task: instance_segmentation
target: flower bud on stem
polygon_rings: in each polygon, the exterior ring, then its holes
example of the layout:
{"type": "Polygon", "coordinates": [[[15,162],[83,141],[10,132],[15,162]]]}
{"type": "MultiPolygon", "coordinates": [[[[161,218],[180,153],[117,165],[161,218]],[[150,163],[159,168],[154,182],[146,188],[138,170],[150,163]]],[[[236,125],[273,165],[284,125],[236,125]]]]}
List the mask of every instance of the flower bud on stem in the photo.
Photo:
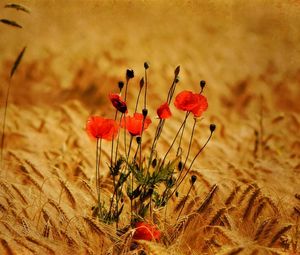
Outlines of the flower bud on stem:
{"type": "Polygon", "coordinates": [[[177,190],[187,175],[191,169],[195,161],[199,155],[203,150],[209,142],[211,138],[213,133],[215,130],[216,126],[215,124],[211,124],[210,127],[210,134],[206,142],[205,143],[200,149],[193,159],[190,165],[185,174],[175,188],[171,194],[168,199],[170,199],[172,196],[177,190]]]}
{"type": "Polygon", "coordinates": [[[190,189],[189,189],[187,194],[185,198],[184,197],[184,201],[180,211],[176,220],[176,222],[177,222],[184,208],[190,192],[191,192],[191,188],[192,189],[194,184],[196,181],[197,177],[194,175],[192,175],[191,178],[191,184],[190,189]]]}

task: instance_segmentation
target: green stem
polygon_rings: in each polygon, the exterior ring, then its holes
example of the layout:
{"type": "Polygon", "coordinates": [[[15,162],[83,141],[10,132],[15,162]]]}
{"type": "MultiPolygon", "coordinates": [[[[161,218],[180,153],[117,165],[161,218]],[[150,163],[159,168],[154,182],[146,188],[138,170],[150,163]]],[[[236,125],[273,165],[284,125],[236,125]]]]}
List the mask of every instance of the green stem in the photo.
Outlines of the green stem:
{"type": "Polygon", "coordinates": [[[195,117],[194,119],[194,125],[193,123],[192,133],[190,138],[188,150],[186,158],[179,175],[175,183],[177,183],[177,182],[180,178],[185,168],[187,161],[189,157],[190,152],[193,139],[195,128],[197,119],[195,117]]]}
{"type": "Polygon", "coordinates": [[[169,148],[164,157],[162,161],[161,166],[163,165],[165,161],[167,156],[171,150],[181,130],[185,124],[188,117],[190,113],[191,112],[187,112],[184,120],[176,134],[169,148]]]}
{"type": "Polygon", "coordinates": [[[188,169],[185,174],[181,180],[175,188],[171,194],[168,199],[172,197],[172,196],[177,190],[187,175],[191,169],[195,161],[199,155],[203,150],[206,146],[210,140],[212,136],[213,132],[211,132],[206,142],[205,143],[198,152],[193,159],[188,169]]]}

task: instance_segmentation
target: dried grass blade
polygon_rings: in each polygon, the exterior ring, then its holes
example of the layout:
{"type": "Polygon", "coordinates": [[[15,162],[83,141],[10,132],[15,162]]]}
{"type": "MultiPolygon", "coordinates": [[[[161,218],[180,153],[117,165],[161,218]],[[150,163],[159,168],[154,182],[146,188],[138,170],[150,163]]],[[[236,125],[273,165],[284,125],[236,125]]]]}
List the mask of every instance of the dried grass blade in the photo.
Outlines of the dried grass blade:
{"type": "Polygon", "coordinates": [[[5,8],[9,8],[16,9],[18,11],[22,11],[28,13],[30,13],[30,11],[26,8],[23,6],[19,4],[15,4],[13,3],[11,4],[7,4],[3,7],[5,8]]]}
{"type": "Polygon", "coordinates": [[[0,22],[4,23],[4,24],[19,28],[21,28],[23,27],[14,21],[6,19],[0,19],[0,22]]]}
{"type": "Polygon", "coordinates": [[[26,49],[26,45],[19,54],[15,61],[10,73],[10,78],[12,78],[12,77],[17,69],[17,68],[19,65],[22,59],[26,49]]]}

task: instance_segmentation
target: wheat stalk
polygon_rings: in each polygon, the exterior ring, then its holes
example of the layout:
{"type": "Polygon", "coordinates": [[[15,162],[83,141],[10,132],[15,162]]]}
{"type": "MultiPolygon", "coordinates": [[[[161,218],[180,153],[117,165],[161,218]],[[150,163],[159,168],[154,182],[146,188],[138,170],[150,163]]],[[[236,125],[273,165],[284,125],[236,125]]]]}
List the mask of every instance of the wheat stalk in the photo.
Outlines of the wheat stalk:
{"type": "Polygon", "coordinates": [[[13,184],[11,184],[12,187],[15,191],[20,197],[24,203],[24,204],[28,205],[28,201],[27,200],[20,190],[13,184]]]}
{"type": "Polygon", "coordinates": [[[35,254],[37,253],[34,249],[28,246],[23,240],[24,239],[19,238],[15,238],[14,241],[20,245],[25,248],[32,253],[35,254]]]}
{"type": "Polygon", "coordinates": [[[221,210],[220,208],[211,220],[209,224],[211,226],[216,225],[217,223],[217,222],[226,211],[226,208],[221,208],[221,210]]]}
{"type": "Polygon", "coordinates": [[[87,217],[83,217],[84,220],[91,230],[93,232],[97,234],[100,234],[105,235],[105,234],[101,228],[96,221],[91,218],[87,217]]]}
{"type": "Polygon", "coordinates": [[[27,236],[24,238],[30,242],[31,242],[47,250],[48,254],[52,254],[55,255],[55,251],[48,245],[42,242],[38,239],[35,238],[31,236],[27,236]]]}
{"type": "Polygon", "coordinates": [[[45,179],[44,175],[43,175],[33,163],[27,159],[25,159],[25,161],[30,167],[35,174],[42,179],[45,179]]]}
{"type": "Polygon", "coordinates": [[[73,208],[76,208],[76,201],[71,191],[70,190],[62,180],[59,180],[60,184],[62,188],[65,192],[67,196],[68,200],[71,204],[73,208]]]}
{"type": "Polygon", "coordinates": [[[259,195],[260,193],[260,189],[256,189],[253,193],[251,197],[249,198],[247,207],[246,208],[243,215],[243,220],[245,221],[248,217],[251,212],[252,209],[254,205],[254,203],[256,199],[259,195]]]}
{"type": "Polygon", "coordinates": [[[225,204],[227,206],[229,206],[232,202],[238,193],[240,189],[240,186],[237,186],[237,187],[233,189],[228,198],[226,199],[225,204]]]}
{"type": "Polygon", "coordinates": [[[214,185],[213,186],[208,194],[200,206],[197,210],[197,213],[201,213],[205,211],[208,206],[211,202],[213,198],[213,197],[218,189],[218,187],[216,184],[214,185]]]}
{"type": "Polygon", "coordinates": [[[269,246],[271,246],[285,233],[291,229],[292,225],[288,225],[282,228],[275,234],[271,240],[271,243],[270,241],[269,246]]]}
{"type": "Polygon", "coordinates": [[[7,255],[13,255],[15,254],[10,246],[6,240],[2,238],[0,238],[1,240],[1,244],[5,251],[7,255]]]}

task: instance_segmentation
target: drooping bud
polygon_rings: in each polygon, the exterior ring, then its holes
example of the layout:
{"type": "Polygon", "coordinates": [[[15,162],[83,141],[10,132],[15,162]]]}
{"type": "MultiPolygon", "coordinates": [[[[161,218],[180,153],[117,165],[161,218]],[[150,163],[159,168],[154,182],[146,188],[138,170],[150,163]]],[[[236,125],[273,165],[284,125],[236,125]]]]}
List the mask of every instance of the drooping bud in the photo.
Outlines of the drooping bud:
{"type": "Polygon", "coordinates": [[[156,158],[154,159],[153,160],[151,164],[153,168],[155,168],[157,164],[157,159],[156,158]]]}
{"type": "Polygon", "coordinates": [[[148,113],[148,110],[147,109],[143,109],[142,112],[142,113],[144,117],[145,119],[148,113]]]}
{"type": "Polygon", "coordinates": [[[149,188],[148,192],[149,196],[152,196],[154,189],[153,188],[149,188]]]}
{"type": "Polygon", "coordinates": [[[181,171],[183,167],[183,164],[181,160],[178,164],[178,170],[181,171]]]}
{"type": "Polygon", "coordinates": [[[191,181],[193,185],[196,181],[197,177],[196,175],[192,175],[191,177],[191,181]]]}
{"type": "Polygon", "coordinates": [[[141,144],[141,137],[139,136],[137,136],[136,139],[137,144],[141,144]]]}
{"type": "Polygon", "coordinates": [[[124,82],[123,81],[119,81],[118,84],[118,88],[119,86],[120,92],[122,90],[124,86],[124,82]]]}
{"type": "Polygon", "coordinates": [[[175,76],[178,76],[180,72],[180,66],[177,66],[174,72],[175,76]]]}
{"type": "Polygon", "coordinates": [[[148,62],[144,62],[144,68],[147,69],[149,68],[149,63],[148,62]]]}
{"type": "Polygon", "coordinates": [[[200,83],[201,90],[203,90],[206,84],[207,83],[203,80],[201,80],[200,83]]]}
{"type": "Polygon", "coordinates": [[[140,89],[142,89],[144,85],[144,79],[143,77],[140,81],[140,85],[139,83],[140,86],[140,89]]]}
{"type": "Polygon", "coordinates": [[[210,131],[213,132],[215,131],[216,127],[216,125],[214,124],[210,124],[210,131]]]}
{"type": "Polygon", "coordinates": [[[167,183],[168,187],[172,187],[175,183],[175,179],[171,176],[167,181],[167,183]]]}
{"type": "Polygon", "coordinates": [[[134,78],[134,71],[131,69],[127,69],[126,72],[126,79],[128,80],[132,78],[134,78]]]}

